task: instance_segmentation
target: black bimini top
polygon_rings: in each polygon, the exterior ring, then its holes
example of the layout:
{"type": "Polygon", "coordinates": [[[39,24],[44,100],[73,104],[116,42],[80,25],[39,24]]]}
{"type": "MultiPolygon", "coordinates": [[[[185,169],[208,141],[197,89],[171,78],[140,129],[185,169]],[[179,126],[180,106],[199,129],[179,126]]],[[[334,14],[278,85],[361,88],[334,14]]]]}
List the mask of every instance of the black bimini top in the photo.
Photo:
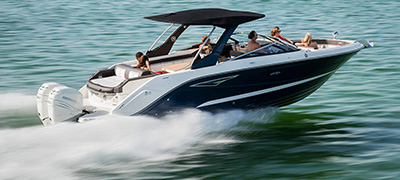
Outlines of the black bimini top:
{"type": "Polygon", "coordinates": [[[147,19],[164,22],[181,24],[190,25],[211,25],[226,28],[234,26],[261,18],[265,16],[264,14],[242,11],[234,11],[223,9],[213,8],[208,9],[196,9],[176,12],[172,13],[164,14],[154,16],[144,17],[147,19]]]}

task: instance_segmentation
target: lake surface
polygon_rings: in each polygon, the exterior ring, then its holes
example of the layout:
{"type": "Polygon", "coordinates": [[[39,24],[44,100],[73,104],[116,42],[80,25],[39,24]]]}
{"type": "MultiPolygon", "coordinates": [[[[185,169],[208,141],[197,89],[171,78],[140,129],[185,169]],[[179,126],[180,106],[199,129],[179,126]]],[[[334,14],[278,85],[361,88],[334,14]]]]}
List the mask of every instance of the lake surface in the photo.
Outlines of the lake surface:
{"type": "MultiPolygon", "coordinates": [[[[78,1],[1,0],[0,6],[0,179],[256,179],[400,179],[400,50],[398,46],[400,37],[400,1],[395,0],[379,1],[316,1],[312,0],[296,1],[277,0],[185,1],[78,1]],[[295,104],[281,108],[269,108],[246,111],[237,110],[214,114],[191,109],[159,119],[140,116],[129,117],[105,116],[96,121],[79,124],[66,123],[51,127],[43,127],[36,113],[36,91],[45,82],[56,82],[75,88],[83,86],[89,76],[97,70],[106,68],[115,63],[133,59],[136,51],[145,51],[169,24],[146,20],[142,17],[182,10],[209,7],[251,11],[266,14],[266,17],[240,26],[237,31],[255,30],[265,35],[275,26],[280,26],[283,36],[293,39],[300,39],[307,32],[311,32],[314,38],[331,38],[334,31],[340,32],[339,39],[359,40],[366,39],[375,43],[375,47],[362,50],[333,75],[331,79],[311,96],[295,104]]],[[[209,27],[185,39],[188,44],[197,43],[202,35],[208,34],[209,27]]]]}

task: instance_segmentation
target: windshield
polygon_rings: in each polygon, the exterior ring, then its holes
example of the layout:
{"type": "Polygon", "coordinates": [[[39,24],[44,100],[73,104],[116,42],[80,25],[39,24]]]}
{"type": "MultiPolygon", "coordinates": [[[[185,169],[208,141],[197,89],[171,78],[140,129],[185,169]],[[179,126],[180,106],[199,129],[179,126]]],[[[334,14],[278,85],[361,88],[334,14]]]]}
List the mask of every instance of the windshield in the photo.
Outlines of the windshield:
{"type": "Polygon", "coordinates": [[[298,49],[296,46],[280,40],[274,37],[262,35],[263,34],[258,34],[257,42],[259,43],[261,47],[257,49],[250,52],[247,52],[248,36],[249,33],[245,32],[235,32],[237,33],[233,33],[233,34],[228,42],[239,55],[232,59],[237,59],[241,58],[259,56],[288,52],[297,51],[298,49]]]}

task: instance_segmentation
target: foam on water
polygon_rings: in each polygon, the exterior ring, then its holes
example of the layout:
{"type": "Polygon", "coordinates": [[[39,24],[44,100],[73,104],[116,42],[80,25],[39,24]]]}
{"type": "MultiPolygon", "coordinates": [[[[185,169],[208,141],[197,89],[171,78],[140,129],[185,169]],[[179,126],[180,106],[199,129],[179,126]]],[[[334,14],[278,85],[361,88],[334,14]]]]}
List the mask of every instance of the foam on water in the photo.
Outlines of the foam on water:
{"type": "Polygon", "coordinates": [[[123,161],[156,161],[174,158],[195,144],[210,141],[222,141],[226,143],[235,141],[228,138],[212,139],[206,134],[227,130],[235,126],[241,121],[248,119],[249,113],[241,111],[233,111],[217,114],[212,114],[193,109],[188,109],[179,113],[173,114],[160,119],[144,116],[127,117],[106,115],[97,120],[80,124],[70,123],[63,123],[49,127],[38,126],[18,129],[0,130],[0,160],[0,172],[3,178],[18,179],[24,178],[35,179],[47,179],[57,177],[57,179],[74,179],[74,173],[85,168],[96,168],[123,161]]]}
{"type": "Polygon", "coordinates": [[[37,125],[41,124],[39,119],[37,115],[36,104],[36,99],[34,95],[29,95],[21,93],[2,93],[0,96],[1,97],[0,104],[0,129],[7,128],[18,128],[30,126],[37,125]]]}
{"type": "Polygon", "coordinates": [[[0,94],[0,98],[1,96],[2,98],[0,102],[0,111],[4,111],[17,110],[31,108],[36,106],[36,96],[23,94],[24,93],[2,93],[4,94],[0,94]]]}

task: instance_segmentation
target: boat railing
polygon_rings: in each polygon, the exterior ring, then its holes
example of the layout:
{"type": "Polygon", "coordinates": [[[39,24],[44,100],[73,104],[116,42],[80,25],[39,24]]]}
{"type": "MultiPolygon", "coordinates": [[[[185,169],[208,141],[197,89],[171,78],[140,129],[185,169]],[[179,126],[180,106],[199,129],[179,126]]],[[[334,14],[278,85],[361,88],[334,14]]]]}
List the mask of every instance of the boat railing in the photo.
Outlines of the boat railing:
{"type": "Polygon", "coordinates": [[[196,54],[192,61],[192,64],[191,62],[190,67],[194,66],[193,65],[193,64],[197,58],[200,54],[201,51],[207,42],[210,38],[212,34],[216,28],[214,25],[212,29],[210,32],[207,37],[204,41],[199,49],[196,54]]]}
{"type": "Polygon", "coordinates": [[[150,47],[147,51],[148,52],[150,52],[152,49],[164,35],[176,24],[174,23],[173,23],[160,35],[150,47]]]}
{"type": "Polygon", "coordinates": [[[281,39],[275,37],[263,35],[261,34],[257,34],[260,36],[271,41],[272,42],[278,42],[283,45],[289,46],[295,49],[297,49],[297,46],[294,45],[289,43],[289,42],[281,40],[281,39]]]}

